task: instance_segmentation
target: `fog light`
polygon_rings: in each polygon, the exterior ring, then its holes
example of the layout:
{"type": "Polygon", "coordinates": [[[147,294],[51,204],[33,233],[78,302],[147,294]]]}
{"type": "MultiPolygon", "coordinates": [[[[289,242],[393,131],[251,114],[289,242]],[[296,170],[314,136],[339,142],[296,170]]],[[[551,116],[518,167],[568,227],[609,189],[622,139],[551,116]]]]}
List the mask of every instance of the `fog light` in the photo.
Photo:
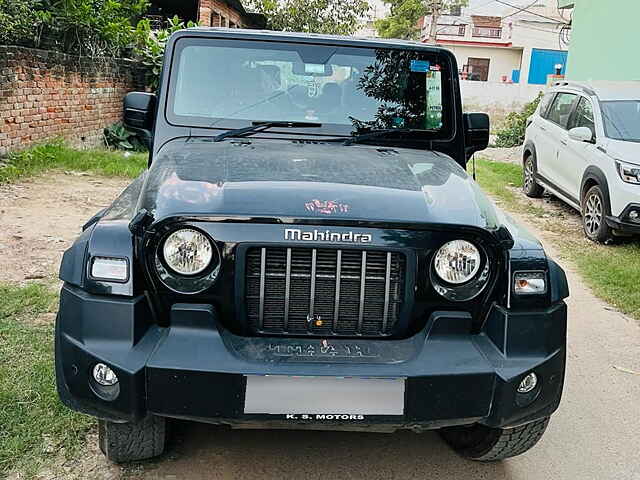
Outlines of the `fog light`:
{"type": "Polygon", "coordinates": [[[94,366],[93,371],[93,377],[96,382],[100,385],[105,386],[112,386],[118,383],[118,379],[114,371],[112,370],[106,365],[102,363],[99,363],[94,366]]]}
{"type": "Polygon", "coordinates": [[[526,394],[532,392],[536,387],[538,382],[537,375],[533,372],[526,375],[521,382],[517,390],[518,393],[526,394]]]}
{"type": "Polygon", "coordinates": [[[632,210],[629,214],[628,216],[630,220],[631,221],[635,223],[640,223],[640,210],[632,210]]]}

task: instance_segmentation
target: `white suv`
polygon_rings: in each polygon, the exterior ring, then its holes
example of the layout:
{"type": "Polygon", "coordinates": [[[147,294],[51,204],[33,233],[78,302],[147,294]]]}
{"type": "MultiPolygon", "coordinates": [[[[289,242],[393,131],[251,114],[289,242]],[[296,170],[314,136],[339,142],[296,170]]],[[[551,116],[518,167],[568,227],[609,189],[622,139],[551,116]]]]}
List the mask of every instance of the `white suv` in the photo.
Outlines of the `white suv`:
{"type": "Polygon", "coordinates": [[[604,243],[616,235],[640,234],[640,82],[573,83],[561,82],[549,89],[527,126],[523,157],[524,173],[524,193],[530,197],[539,197],[547,190],[581,212],[585,233],[589,239],[604,243]]]}

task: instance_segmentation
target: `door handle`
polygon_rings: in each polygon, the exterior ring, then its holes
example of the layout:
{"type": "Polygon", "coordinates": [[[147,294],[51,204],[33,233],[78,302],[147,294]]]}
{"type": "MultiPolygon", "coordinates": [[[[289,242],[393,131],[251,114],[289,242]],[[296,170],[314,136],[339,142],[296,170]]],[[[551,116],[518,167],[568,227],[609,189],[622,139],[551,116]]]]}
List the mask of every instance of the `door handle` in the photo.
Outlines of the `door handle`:
{"type": "Polygon", "coordinates": [[[539,130],[546,131],[548,130],[544,127],[542,126],[538,127],[541,129],[539,130]]]}
{"type": "Polygon", "coordinates": [[[565,146],[569,145],[568,144],[568,142],[564,140],[560,140],[562,141],[560,143],[565,146]]]}

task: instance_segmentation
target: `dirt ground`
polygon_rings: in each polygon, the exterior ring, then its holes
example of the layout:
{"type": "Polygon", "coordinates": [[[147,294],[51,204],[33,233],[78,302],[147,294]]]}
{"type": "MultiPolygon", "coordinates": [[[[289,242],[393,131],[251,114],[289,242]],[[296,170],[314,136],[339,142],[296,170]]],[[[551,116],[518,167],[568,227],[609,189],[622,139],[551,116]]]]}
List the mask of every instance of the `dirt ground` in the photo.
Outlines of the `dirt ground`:
{"type": "MultiPolygon", "coordinates": [[[[481,464],[466,461],[452,453],[435,433],[416,434],[408,432],[393,434],[273,431],[235,431],[220,427],[182,422],[176,423],[168,454],[158,460],[122,468],[108,463],[96,448],[95,432],[88,437],[88,449],[82,457],[65,462],[60,454],[39,479],[152,480],[249,479],[395,479],[614,480],[640,480],[640,449],[638,443],[640,428],[640,329],[637,323],[594,297],[571,266],[562,261],[570,281],[568,371],[563,402],[539,445],[525,455],[501,463],[481,464]]],[[[3,259],[0,281],[26,282],[33,277],[54,278],[61,254],[89,216],[113,199],[128,182],[68,174],[43,177],[0,190],[0,253],[3,259]]],[[[577,215],[554,200],[541,200],[539,205],[549,204],[549,222],[574,222],[579,229],[577,215]]],[[[550,255],[557,258],[553,228],[537,228],[530,218],[518,218],[522,223],[542,238],[550,255]]]]}
{"type": "Polygon", "coordinates": [[[15,185],[0,185],[0,258],[5,259],[0,270],[0,282],[11,282],[22,283],[29,280],[51,278],[55,278],[63,252],[80,233],[82,225],[95,213],[111,203],[129,182],[121,179],[99,178],[91,177],[84,173],[68,172],[64,174],[44,175],[15,185]]]}

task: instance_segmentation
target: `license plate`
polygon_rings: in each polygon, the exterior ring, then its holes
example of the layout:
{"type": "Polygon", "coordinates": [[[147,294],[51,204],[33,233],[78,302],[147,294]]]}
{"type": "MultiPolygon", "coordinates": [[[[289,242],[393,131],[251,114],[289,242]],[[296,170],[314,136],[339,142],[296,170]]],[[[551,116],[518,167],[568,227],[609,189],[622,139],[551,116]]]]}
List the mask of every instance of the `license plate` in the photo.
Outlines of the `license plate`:
{"type": "Polygon", "coordinates": [[[244,414],[272,414],[285,415],[308,414],[364,415],[404,415],[405,379],[401,378],[307,377],[277,376],[259,376],[247,375],[244,414]]]}

